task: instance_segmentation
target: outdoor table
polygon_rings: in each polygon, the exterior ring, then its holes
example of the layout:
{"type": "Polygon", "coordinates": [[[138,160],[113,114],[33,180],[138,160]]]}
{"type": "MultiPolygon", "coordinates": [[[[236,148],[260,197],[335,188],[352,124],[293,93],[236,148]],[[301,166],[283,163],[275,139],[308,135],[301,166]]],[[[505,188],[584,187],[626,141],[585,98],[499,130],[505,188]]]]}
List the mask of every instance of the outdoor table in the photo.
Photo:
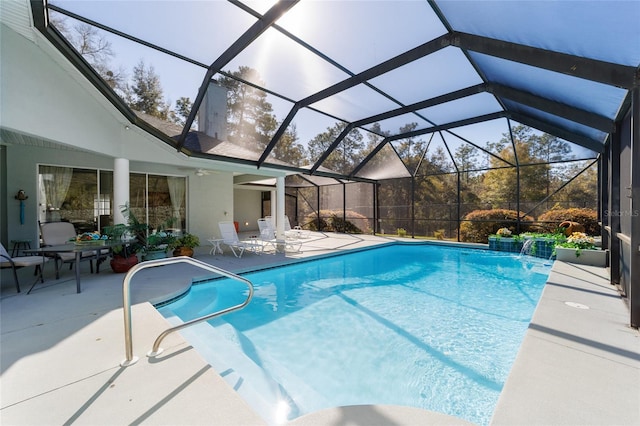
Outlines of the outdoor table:
{"type": "Polygon", "coordinates": [[[21,251],[24,253],[25,251],[26,250],[31,248],[31,244],[30,246],[31,240],[29,239],[15,239],[10,241],[13,245],[13,247],[11,256],[15,258],[16,254],[19,256],[21,251]]]}
{"type": "Polygon", "coordinates": [[[77,293],[81,293],[80,267],[80,263],[83,253],[91,252],[95,252],[97,258],[101,251],[107,249],[111,250],[112,247],[122,245],[122,242],[104,242],[104,244],[78,244],[70,243],[61,245],[47,246],[34,249],[22,250],[27,253],[42,255],[46,253],[75,253],[75,271],[76,287],[77,293]]]}
{"type": "Polygon", "coordinates": [[[214,255],[218,252],[223,255],[223,251],[221,245],[221,243],[225,240],[221,239],[208,239],[208,242],[213,246],[210,251],[209,254],[213,254],[214,255]]]}

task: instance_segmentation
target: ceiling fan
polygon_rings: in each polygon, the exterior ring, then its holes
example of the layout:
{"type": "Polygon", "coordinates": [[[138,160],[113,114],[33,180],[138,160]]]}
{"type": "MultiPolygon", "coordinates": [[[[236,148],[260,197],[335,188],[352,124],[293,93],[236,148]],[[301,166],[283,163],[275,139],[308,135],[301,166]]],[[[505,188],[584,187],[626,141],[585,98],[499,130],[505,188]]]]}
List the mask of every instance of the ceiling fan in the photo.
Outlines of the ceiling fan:
{"type": "Polygon", "coordinates": [[[218,174],[219,172],[215,170],[198,167],[193,167],[183,166],[185,167],[180,167],[178,168],[184,171],[184,172],[189,174],[193,173],[194,175],[199,177],[211,175],[218,174]]]}
{"type": "Polygon", "coordinates": [[[195,175],[199,177],[211,175],[209,174],[217,174],[217,172],[215,171],[205,169],[201,168],[197,168],[195,172],[195,175]]]}

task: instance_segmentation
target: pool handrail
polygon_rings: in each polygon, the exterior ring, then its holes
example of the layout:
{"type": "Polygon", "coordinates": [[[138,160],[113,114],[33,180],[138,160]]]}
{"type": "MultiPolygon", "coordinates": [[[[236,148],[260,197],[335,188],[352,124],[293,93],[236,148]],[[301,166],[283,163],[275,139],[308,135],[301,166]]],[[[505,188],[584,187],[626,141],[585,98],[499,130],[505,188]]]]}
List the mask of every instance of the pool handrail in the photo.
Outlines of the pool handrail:
{"type": "Polygon", "coordinates": [[[128,271],[123,280],[123,303],[125,334],[125,340],[126,358],[120,364],[123,368],[135,364],[139,359],[133,356],[132,329],[130,283],[133,276],[138,272],[144,269],[152,267],[168,265],[178,263],[188,263],[201,268],[238,281],[245,283],[249,289],[249,293],[246,299],[241,303],[207,315],[191,320],[170,328],[162,332],[155,340],[152,350],[146,354],[150,357],[156,356],[162,352],[160,344],[165,337],[173,332],[197,323],[234,311],[244,308],[251,300],[254,292],[254,288],[252,282],[245,278],[233,273],[187,256],[174,257],[147,261],[137,264],[128,271]]]}

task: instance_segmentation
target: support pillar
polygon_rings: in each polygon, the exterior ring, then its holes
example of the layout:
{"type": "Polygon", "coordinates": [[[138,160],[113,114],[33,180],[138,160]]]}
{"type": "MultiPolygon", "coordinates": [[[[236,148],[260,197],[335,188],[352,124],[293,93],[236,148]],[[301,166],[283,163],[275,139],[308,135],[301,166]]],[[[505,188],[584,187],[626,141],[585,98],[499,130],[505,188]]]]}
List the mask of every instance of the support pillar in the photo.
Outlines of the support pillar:
{"type": "Polygon", "coordinates": [[[631,121],[631,175],[630,179],[631,209],[630,215],[631,228],[630,237],[631,243],[629,272],[630,290],[629,298],[630,316],[630,323],[632,327],[640,327],[640,103],[640,88],[636,87],[632,92],[631,121]]]}
{"type": "Polygon", "coordinates": [[[284,231],[285,209],[285,177],[284,176],[276,178],[276,210],[277,214],[276,223],[276,238],[278,242],[278,249],[284,249],[284,247],[280,247],[281,244],[284,245],[285,236],[284,231]]]}
{"type": "Polygon", "coordinates": [[[128,205],[130,196],[129,177],[129,159],[117,158],[114,161],[113,186],[114,197],[113,200],[113,224],[126,224],[127,222],[121,211],[122,206],[128,205]]]}
{"type": "Polygon", "coordinates": [[[272,190],[271,192],[270,190],[270,214],[274,223],[274,224],[278,221],[277,214],[277,207],[276,209],[277,201],[277,192],[276,190],[272,190]]]}

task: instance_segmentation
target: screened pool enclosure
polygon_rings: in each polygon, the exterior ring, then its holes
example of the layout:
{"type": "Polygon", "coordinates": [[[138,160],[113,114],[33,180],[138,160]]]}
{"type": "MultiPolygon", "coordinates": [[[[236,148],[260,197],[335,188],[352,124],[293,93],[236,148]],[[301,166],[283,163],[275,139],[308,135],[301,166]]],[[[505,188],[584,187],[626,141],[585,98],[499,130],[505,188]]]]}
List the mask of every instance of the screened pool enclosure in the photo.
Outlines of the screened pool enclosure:
{"type": "MultiPolygon", "coordinates": [[[[59,0],[30,3],[36,26],[131,123],[190,157],[286,171],[287,216],[307,228],[481,242],[483,237],[472,232],[474,224],[504,224],[519,233],[528,230],[547,232],[573,213],[591,218],[610,253],[610,278],[631,305],[631,325],[640,325],[640,143],[640,72],[640,1],[566,1],[538,2],[476,1],[308,1],[88,2],[59,0]]],[[[270,182],[238,178],[236,185],[264,186],[263,210],[270,201],[270,182]]]]}

